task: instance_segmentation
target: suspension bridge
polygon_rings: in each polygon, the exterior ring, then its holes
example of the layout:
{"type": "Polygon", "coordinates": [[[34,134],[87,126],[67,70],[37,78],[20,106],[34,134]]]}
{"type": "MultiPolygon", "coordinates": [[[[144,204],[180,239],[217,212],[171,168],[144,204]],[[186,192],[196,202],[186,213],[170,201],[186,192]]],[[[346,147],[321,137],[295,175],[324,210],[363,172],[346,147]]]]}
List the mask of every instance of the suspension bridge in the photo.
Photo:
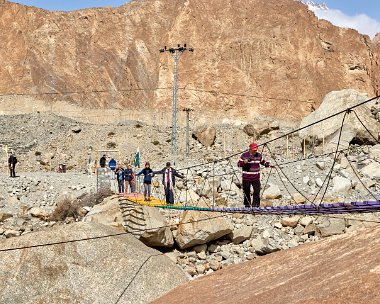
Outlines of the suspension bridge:
{"type": "MultiPolygon", "coordinates": [[[[380,96],[376,96],[324,118],[302,127],[283,135],[260,144],[262,148],[262,154],[267,153],[274,162],[274,168],[291,198],[292,196],[289,190],[289,184],[300,195],[306,200],[306,204],[298,205],[260,207],[219,207],[212,204],[213,206],[206,202],[207,207],[199,206],[195,199],[187,195],[189,189],[186,183],[186,202],[183,204],[166,204],[163,198],[153,198],[148,202],[144,201],[144,196],[140,193],[133,193],[120,196],[120,200],[126,200],[135,204],[165,209],[186,210],[226,213],[240,213],[260,215],[271,214],[281,215],[302,214],[307,215],[330,214],[363,213],[380,212],[380,199],[365,184],[359,172],[355,168],[349,158],[350,148],[341,148],[341,141],[342,133],[348,115],[355,115],[355,117],[370,136],[375,143],[380,143],[379,138],[374,135],[364,123],[355,110],[355,109],[379,98],[380,96]],[[310,157],[288,162],[279,162],[270,147],[270,144],[290,135],[292,135],[302,130],[318,124],[323,124],[325,121],[342,114],[342,119],[339,131],[337,143],[334,151],[317,155],[313,155],[310,157]],[[356,177],[363,187],[373,199],[360,201],[337,203],[323,203],[332,177],[334,167],[340,157],[345,157],[356,177]],[[286,165],[290,165],[300,161],[308,161],[326,156],[332,156],[333,160],[327,175],[325,177],[316,194],[311,198],[298,189],[295,183],[284,170],[286,165]]],[[[177,170],[192,179],[192,183],[196,185],[195,179],[200,177],[193,172],[194,168],[207,168],[212,167],[212,174],[206,173],[198,184],[196,192],[201,193],[207,183],[211,180],[211,184],[214,192],[214,179],[219,176],[215,171],[215,164],[224,166],[223,175],[231,175],[235,180],[239,180],[238,175],[239,171],[233,163],[233,159],[244,151],[213,161],[199,164],[179,169],[177,170]]],[[[264,186],[264,190],[272,172],[272,167],[264,186]]]]}

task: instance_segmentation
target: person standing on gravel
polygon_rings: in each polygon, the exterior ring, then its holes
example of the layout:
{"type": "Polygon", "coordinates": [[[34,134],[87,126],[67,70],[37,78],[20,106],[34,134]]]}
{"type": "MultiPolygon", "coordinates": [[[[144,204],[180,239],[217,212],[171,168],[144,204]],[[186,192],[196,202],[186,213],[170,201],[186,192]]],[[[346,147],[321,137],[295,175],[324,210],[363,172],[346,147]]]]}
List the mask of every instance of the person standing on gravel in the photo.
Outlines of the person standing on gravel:
{"type": "Polygon", "coordinates": [[[271,163],[264,160],[261,155],[258,151],[258,143],[251,143],[249,146],[249,150],[241,155],[240,159],[238,162],[238,166],[242,168],[242,178],[244,197],[244,207],[251,207],[251,202],[250,191],[251,185],[253,188],[253,207],[260,207],[260,189],[261,185],[260,180],[260,165],[267,167],[274,167],[271,163]]]}
{"type": "Polygon", "coordinates": [[[100,159],[99,163],[101,168],[105,168],[106,164],[106,155],[104,154],[100,159]]]}
{"type": "Polygon", "coordinates": [[[115,177],[115,171],[117,163],[115,159],[114,158],[110,158],[112,159],[109,162],[109,167],[111,170],[111,178],[114,179],[115,177]]]}
{"type": "Polygon", "coordinates": [[[166,202],[168,204],[174,204],[174,193],[175,181],[175,177],[178,177],[182,179],[184,178],[184,176],[176,171],[173,167],[172,169],[170,162],[166,162],[166,167],[159,171],[152,172],[155,174],[161,174],[163,175],[162,182],[164,186],[166,202]]]}
{"type": "Polygon", "coordinates": [[[137,175],[137,176],[144,175],[144,201],[150,201],[151,199],[151,185],[152,181],[153,171],[150,167],[150,163],[148,162],[145,163],[145,168],[142,169],[137,175]]]}
{"type": "Polygon", "coordinates": [[[9,158],[8,160],[8,164],[10,172],[10,177],[16,177],[15,172],[15,167],[17,163],[17,159],[16,156],[12,153],[9,158]]]}

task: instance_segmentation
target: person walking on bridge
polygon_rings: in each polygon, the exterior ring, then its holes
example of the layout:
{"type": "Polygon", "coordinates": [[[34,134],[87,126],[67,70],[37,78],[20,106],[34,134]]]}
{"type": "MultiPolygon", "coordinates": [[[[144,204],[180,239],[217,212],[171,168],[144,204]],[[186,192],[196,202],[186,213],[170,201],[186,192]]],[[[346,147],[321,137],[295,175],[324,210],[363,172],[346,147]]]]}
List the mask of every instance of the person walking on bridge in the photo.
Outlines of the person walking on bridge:
{"type": "Polygon", "coordinates": [[[165,167],[161,170],[159,171],[155,171],[154,174],[161,174],[163,175],[162,182],[164,186],[166,202],[168,204],[174,204],[174,197],[175,177],[178,177],[182,179],[186,176],[179,173],[173,168],[171,167],[171,163],[167,162],[165,167]]]}
{"type": "Polygon", "coordinates": [[[258,151],[258,143],[251,143],[249,146],[249,150],[241,155],[240,159],[238,162],[238,166],[242,168],[242,180],[244,196],[244,207],[251,207],[251,203],[250,190],[252,185],[254,191],[253,194],[253,207],[260,207],[260,189],[261,185],[260,180],[260,165],[267,167],[274,167],[271,163],[264,160],[261,155],[258,151]]]}
{"type": "Polygon", "coordinates": [[[144,201],[150,201],[151,199],[151,185],[152,181],[153,171],[150,167],[150,163],[148,162],[146,162],[145,166],[137,175],[137,176],[144,175],[144,201]]]}
{"type": "Polygon", "coordinates": [[[125,188],[125,193],[131,193],[135,191],[135,174],[132,168],[132,164],[128,164],[126,169],[124,170],[125,188]]]}

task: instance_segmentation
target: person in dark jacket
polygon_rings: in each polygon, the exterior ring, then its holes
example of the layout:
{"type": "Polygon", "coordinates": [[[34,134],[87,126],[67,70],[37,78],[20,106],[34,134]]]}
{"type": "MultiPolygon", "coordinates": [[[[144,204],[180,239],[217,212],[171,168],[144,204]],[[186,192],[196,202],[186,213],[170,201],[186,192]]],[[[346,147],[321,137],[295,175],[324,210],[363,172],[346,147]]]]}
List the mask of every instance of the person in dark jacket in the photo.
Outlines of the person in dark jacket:
{"type": "Polygon", "coordinates": [[[17,159],[16,156],[12,153],[9,158],[8,160],[8,164],[10,172],[10,177],[16,177],[15,172],[15,167],[17,163],[17,159]]]}
{"type": "Polygon", "coordinates": [[[105,168],[106,164],[106,155],[104,154],[100,159],[99,163],[101,168],[105,168]]]}
{"type": "Polygon", "coordinates": [[[118,184],[118,189],[119,193],[123,193],[125,192],[124,183],[124,171],[123,167],[119,164],[117,168],[116,169],[115,174],[118,184]]]}
{"type": "Polygon", "coordinates": [[[260,207],[260,189],[261,185],[260,180],[260,165],[267,167],[274,167],[271,163],[264,160],[261,155],[258,151],[258,146],[255,142],[249,145],[249,150],[241,155],[241,156],[237,166],[242,167],[242,178],[244,197],[244,207],[251,207],[251,202],[250,191],[251,185],[253,188],[253,207],[260,207]]]}
{"type": "Polygon", "coordinates": [[[175,177],[178,177],[182,179],[184,178],[184,176],[176,171],[173,167],[172,169],[170,162],[166,162],[166,167],[159,171],[155,171],[154,174],[161,174],[163,175],[162,182],[164,186],[166,202],[168,204],[174,204],[174,192],[173,192],[175,185],[175,177]]]}
{"type": "Polygon", "coordinates": [[[145,167],[137,174],[138,176],[143,175],[144,175],[144,201],[150,201],[151,199],[151,185],[152,181],[153,171],[150,167],[150,163],[148,162],[146,162],[145,167]]]}

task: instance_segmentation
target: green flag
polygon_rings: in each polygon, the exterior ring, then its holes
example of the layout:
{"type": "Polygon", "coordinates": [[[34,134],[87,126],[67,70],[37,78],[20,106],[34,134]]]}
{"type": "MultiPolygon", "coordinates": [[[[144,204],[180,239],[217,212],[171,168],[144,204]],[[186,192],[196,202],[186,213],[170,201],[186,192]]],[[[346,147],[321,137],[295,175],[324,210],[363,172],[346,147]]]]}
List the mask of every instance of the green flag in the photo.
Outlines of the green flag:
{"type": "Polygon", "coordinates": [[[138,147],[135,155],[134,164],[135,167],[140,167],[140,154],[139,147],[138,147]]]}

